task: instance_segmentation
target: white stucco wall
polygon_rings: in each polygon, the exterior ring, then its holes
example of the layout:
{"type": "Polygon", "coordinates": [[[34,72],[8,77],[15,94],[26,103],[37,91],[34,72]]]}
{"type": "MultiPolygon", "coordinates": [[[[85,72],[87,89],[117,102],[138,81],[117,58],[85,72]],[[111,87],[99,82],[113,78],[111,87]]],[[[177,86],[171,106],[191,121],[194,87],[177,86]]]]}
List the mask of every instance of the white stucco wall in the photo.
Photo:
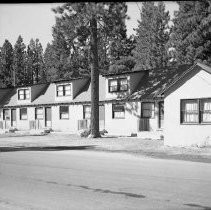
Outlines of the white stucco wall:
{"type": "Polygon", "coordinates": [[[125,104],[126,108],[125,109],[125,118],[123,119],[113,119],[112,116],[112,103],[106,103],[105,106],[105,128],[108,132],[109,134],[124,135],[129,135],[132,133],[137,133],[138,127],[137,122],[140,115],[140,102],[131,102],[125,104]]]}
{"type": "MultiPolygon", "coordinates": [[[[144,133],[144,137],[146,137],[146,132],[140,131],[139,132],[138,126],[139,120],[141,116],[141,102],[129,102],[125,103],[126,108],[125,109],[125,118],[123,119],[113,119],[112,116],[112,103],[106,103],[105,106],[105,128],[108,132],[109,134],[122,135],[131,135],[131,133],[140,133],[138,134],[141,138],[141,133],[143,132],[144,133]]],[[[155,103],[155,117],[151,119],[149,119],[150,131],[146,131],[149,133],[158,131],[158,103],[155,103]]]]}
{"type": "Polygon", "coordinates": [[[165,114],[164,117],[165,126],[164,129],[164,145],[177,146],[183,145],[185,146],[197,144],[203,144],[203,142],[211,138],[211,125],[202,124],[194,125],[188,125],[180,124],[180,99],[208,98],[211,98],[211,75],[203,70],[199,72],[180,87],[172,93],[165,98],[164,103],[165,104],[164,109],[165,114]]]}
{"type": "Polygon", "coordinates": [[[78,131],[78,120],[82,120],[83,118],[83,106],[81,105],[69,105],[69,119],[60,119],[59,116],[59,106],[53,106],[52,109],[52,129],[56,131],[66,131],[70,132],[75,133],[78,131]]]}
{"type": "Polygon", "coordinates": [[[16,108],[16,128],[19,130],[29,130],[29,121],[34,120],[35,120],[35,111],[34,107],[27,107],[27,120],[20,120],[20,108],[16,108]]]}

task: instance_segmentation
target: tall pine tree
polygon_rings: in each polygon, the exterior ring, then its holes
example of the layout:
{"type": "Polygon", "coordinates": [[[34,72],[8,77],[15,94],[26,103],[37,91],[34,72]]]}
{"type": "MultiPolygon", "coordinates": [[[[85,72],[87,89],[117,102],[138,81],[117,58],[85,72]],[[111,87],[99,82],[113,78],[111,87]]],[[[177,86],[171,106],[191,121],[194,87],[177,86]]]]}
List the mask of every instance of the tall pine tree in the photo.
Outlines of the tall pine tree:
{"type": "Polygon", "coordinates": [[[210,28],[211,22],[211,1],[207,0],[203,0],[199,1],[178,1],[179,7],[179,11],[175,12],[175,17],[173,21],[173,26],[171,30],[171,38],[169,42],[169,46],[173,47],[174,51],[173,57],[175,61],[179,64],[187,63],[191,64],[197,60],[205,62],[211,64],[211,26],[210,28]]]}
{"type": "Polygon", "coordinates": [[[13,61],[13,48],[11,43],[6,39],[1,49],[1,63],[0,78],[2,82],[2,87],[9,87],[13,86],[14,82],[13,61]]]}
{"type": "Polygon", "coordinates": [[[166,66],[168,64],[168,60],[167,49],[166,49],[169,38],[168,24],[170,19],[169,12],[165,10],[165,6],[163,2],[159,2],[156,6],[154,2],[143,2],[142,4],[141,19],[138,23],[138,27],[136,31],[137,32],[136,37],[136,46],[133,52],[134,57],[136,61],[135,69],[141,69],[158,68],[166,66]]]}
{"type": "MultiPolygon", "coordinates": [[[[55,51],[55,55],[59,77],[76,77],[82,74],[90,74],[89,57],[90,56],[88,42],[86,38],[90,33],[86,26],[80,27],[75,26],[72,19],[68,16],[69,12],[69,8],[66,4],[58,9],[54,9],[54,12],[59,13],[64,15],[62,19],[59,15],[56,18],[56,23],[53,29],[53,38],[52,47],[55,51]],[[80,33],[80,37],[76,35],[80,33]]],[[[110,3],[108,4],[104,3],[105,7],[107,7],[107,11],[108,16],[102,16],[102,19],[98,23],[98,45],[99,63],[99,67],[101,72],[106,72],[109,70],[109,66],[113,64],[123,56],[128,56],[130,53],[133,47],[131,47],[131,39],[127,39],[126,30],[125,20],[127,17],[126,13],[127,11],[127,7],[126,3],[110,3]]]]}
{"type": "MultiPolygon", "coordinates": [[[[99,61],[100,53],[99,44],[101,39],[108,36],[113,35],[114,29],[115,27],[119,27],[117,24],[117,14],[113,8],[120,5],[120,9],[122,3],[118,3],[114,5],[111,3],[88,3],[68,3],[54,10],[56,13],[60,14],[60,17],[57,17],[57,22],[61,23],[59,32],[63,33],[59,36],[64,38],[63,41],[67,43],[67,48],[71,54],[75,53],[75,55],[80,54],[77,52],[84,52],[88,51],[89,66],[91,70],[91,136],[95,138],[100,136],[99,131],[99,67],[102,68],[106,65],[99,66],[99,61]]],[[[121,18],[125,17],[124,16],[118,16],[121,18]]],[[[103,48],[109,47],[108,45],[103,48]]]]}
{"type": "Polygon", "coordinates": [[[39,39],[35,39],[35,41],[32,39],[31,39],[27,49],[27,72],[29,80],[28,80],[30,84],[40,83],[41,82],[45,82],[46,80],[45,70],[44,65],[43,53],[43,49],[41,44],[39,41],[39,39]]]}
{"type": "Polygon", "coordinates": [[[25,78],[25,49],[26,47],[24,43],[23,42],[23,38],[20,36],[19,36],[14,47],[14,55],[13,64],[14,74],[15,84],[19,86],[20,85],[24,85],[26,81],[25,78]]]}
{"type": "Polygon", "coordinates": [[[58,75],[56,66],[55,51],[53,48],[52,44],[48,43],[45,50],[44,55],[44,60],[46,76],[46,79],[48,82],[53,81],[59,78],[56,76],[58,75]]]}

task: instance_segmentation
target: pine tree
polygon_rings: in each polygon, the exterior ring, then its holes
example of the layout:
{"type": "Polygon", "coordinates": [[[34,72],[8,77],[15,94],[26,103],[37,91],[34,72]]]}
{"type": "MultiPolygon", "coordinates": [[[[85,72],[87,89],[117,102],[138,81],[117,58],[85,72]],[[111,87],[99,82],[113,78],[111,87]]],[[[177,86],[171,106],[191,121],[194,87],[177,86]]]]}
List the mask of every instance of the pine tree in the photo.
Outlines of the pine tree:
{"type": "MultiPolygon", "coordinates": [[[[56,23],[53,29],[53,40],[52,44],[56,54],[57,66],[59,77],[76,77],[82,74],[90,75],[90,70],[89,59],[90,55],[86,37],[90,35],[90,33],[86,26],[80,27],[75,27],[72,19],[67,15],[69,11],[69,7],[65,5],[58,10],[55,9],[54,12],[59,13],[66,13],[65,18],[56,17],[56,23]],[[80,37],[76,35],[80,33],[80,37]]],[[[100,72],[108,72],[109,66],[113,64],[123,56],[130,55],[125,53],[128,52],[128,47],[131,40],[127,39],[125,22],[127,9],[127,5],[123,2],[124,3],[107,3],[107,12],[108,16],[102,16],[100,21],[98,21],[98,50],[99,68],[100,72]]]]}
{"type": "Polygon", "coordinates": [[[45,72],[43,54],[43,49],[41,44],[39,41],[39,39],[35,39],[35,41],[32,39],[31,39],[27,49],[27,69],[26,71],[29,79],[28,80],[29,84],[32,84],[46,81],[46,77],[45,72]]]}
{"type": "MultiPolygon", "coordinates": [[[[99,44],[103,44],[100,40],[107,38],[107,35],[114,35],[114,28],[119,27],[117,23],[117,14],[115,9],[112,7],[117,7],[118,4],[121,8],[121,3],[117,3],[116,6],[112,3],[82,3],[68,3],[54,10],[54,12],[59,13],[61,17],[57,17],[57,23],[59,27],[55,27],[54,30],[59,29],[56,34],[60,34],[60,43],[66,43],[66,48],[63,49],[69,51],[68,55],[70,57],[79,55],[79,52],[83,52],[85,56],[88,51],[88,57],[90,65],[88,66],[91,70],[91,136],[95,138],[100,136],[99,129],[99,67],[103,68],[104,65],[102,66],[99,65],[99,58],[100,53],[99,44]]],[[[105,47],[101,49],[107,49],[108,46],[103,46],[105,47]]],[[[118,16],[121,18],[125,16],[118,16]]]]}
{"type": "Polygon", "coordinates": [[[52,44],[48,43],[45,50],[44,55],[44,60],[46,76],[46,79],[48,82],[53,81],[57,79],[58,79],[57,76],[58,72],[57,74],[56,63],[55,56],[55,52],[53,48],[52,44]]]}
{"type": "Polygon", "coordinates": [[[170,19],[169,12],[165,10],[165,6],[163,2],[158,2],[158,6],[153,2],[143,2],[142,4],[141,19],[138,23],[138,27],[136,30],[137,33],[136,38],[136,46],[133,52],[134,57],[136,60],[136,64],[135,69],[141,69],[158,68],[166,66],[168,63],[168,57],[166,48],[169,37],[168,27],[168,23],[170,19]]]}
{"type": "Polygon", "coordinates": [[[175,12],[175,17],[173,20],[173,26],[171,29],[171,38],[169,42],[169,46],[173,47],[174,51],[173,57],[178,64],[188,63],[191,64],[197,60],[205,62],[211,64],[211,32],[210,28],[211,22],[211,2],[208,0],[203,0],[199,1],[178,1],[179,7],[179,11],[175,12]]]}
{"type": "Polygon", "coordinates": [[[26,47],[21,36],[19,36],[14,47],[14,51],[13,68],[15,73],[14,77],[15,81],[15,84],[19,86],[20,85],[24,85],[25,83],[25,49],[26,47]]]}
{"type": "Polygon", "coordinates": [[[9,87],[13,86],[14,80],[13,81],[14,76],[13,67],[13,48],[11,43],[6,39],[1,49],[1,70],[0,75],[3,87],[9,87]]]}

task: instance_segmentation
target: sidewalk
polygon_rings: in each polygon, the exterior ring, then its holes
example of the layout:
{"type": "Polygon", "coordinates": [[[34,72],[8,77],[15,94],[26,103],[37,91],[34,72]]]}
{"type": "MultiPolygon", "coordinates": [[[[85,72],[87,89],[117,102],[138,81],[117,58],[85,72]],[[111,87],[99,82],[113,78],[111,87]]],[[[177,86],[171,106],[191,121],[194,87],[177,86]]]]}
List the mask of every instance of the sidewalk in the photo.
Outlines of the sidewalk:
{"type": "Polygon", "coordinates": [[[95,139],[82,138],[76,135],[65,133],[51,133],[47,135],[34,136],[24,135],[19,135],[15,134],[8,134],[0,135],[0,152],[18,151],[22,150],[26,151],[61,150],[91,150],[98,151],[115,152],[128,153],[133,154],[137,156],[139,155],[146,156],[154,158],[171,159],[184,160],[190,161],[199,162],[211,163],[211,147],[204,148],[192,147],[170,147],[164,146],[162,140],[148,140],[142,139],[135,137],[115,137],[117,136],[109,137],[109,136],[101,138],[95,139]]]}

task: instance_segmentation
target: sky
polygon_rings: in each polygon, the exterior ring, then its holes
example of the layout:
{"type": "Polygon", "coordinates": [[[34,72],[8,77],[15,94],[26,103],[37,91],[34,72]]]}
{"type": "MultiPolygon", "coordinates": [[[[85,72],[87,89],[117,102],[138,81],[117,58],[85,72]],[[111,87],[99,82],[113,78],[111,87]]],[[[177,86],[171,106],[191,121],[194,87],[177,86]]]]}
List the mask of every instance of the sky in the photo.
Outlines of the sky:
{"type": "MultiPolygon", "coordinates": [[[[55,23],[55,15],[50,9],[62,4],[56,3],[41,3],[29,4],[23,3],[21,4],[0,4],[0,46],[2,46],[6,38],[10,41],[13,46],[17,40],[18,36],[21,35],[25,44],[28,45],[31,38],[36,39],[37,37],[40,41],[45,50],[47,43],[52,41],[52,27],[55,23]]],[[[127,31],[128,36],[136,33],[132,28],[137,28],[138,24],[137,20],[140,19],[140,11],[142,3],[140,2],[127,2],[128,10],[127,14],[131,19],[126,21],[127,31]]],[[[173,17],[173,12],[178,9],[177,3],[173,1],[165,1],[166,9],[170,11],[171,20],[173,17]]]]}

